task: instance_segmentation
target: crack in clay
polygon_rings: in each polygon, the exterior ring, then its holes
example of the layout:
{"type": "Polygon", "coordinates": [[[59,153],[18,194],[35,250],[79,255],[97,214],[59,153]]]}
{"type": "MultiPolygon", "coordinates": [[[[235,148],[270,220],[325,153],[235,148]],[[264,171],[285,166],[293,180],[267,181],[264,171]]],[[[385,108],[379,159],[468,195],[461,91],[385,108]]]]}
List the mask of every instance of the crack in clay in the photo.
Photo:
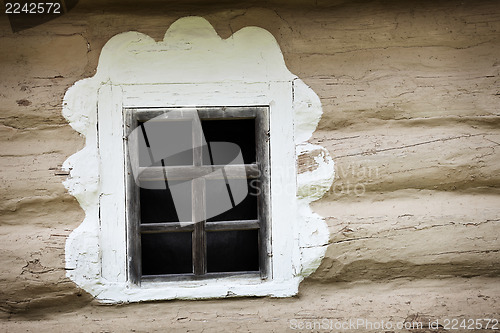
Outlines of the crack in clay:
{"type": "Polygon", "coordinates": [[[474,137],[484,135],[488,135],[485,133],[478,133],[480,134],[475,134],[463,135],[454,137],[431,140],[414,144],[388,148],[382,149],[375,149],[359,153],[336,156],[335,159],[337,159],[347,157],[367,155],[372,155],[381,152],[396,150],[408,148],[422,145],[435,143],[438,142],[442,142],[459,139],[466,138],[474,137]]]}

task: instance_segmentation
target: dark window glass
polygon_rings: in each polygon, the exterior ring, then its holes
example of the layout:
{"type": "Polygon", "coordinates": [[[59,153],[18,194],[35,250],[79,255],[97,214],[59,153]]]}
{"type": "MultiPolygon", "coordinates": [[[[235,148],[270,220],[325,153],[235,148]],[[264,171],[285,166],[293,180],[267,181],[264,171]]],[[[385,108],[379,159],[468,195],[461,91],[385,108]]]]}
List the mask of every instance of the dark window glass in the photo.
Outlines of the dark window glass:
{"type": "Polygon", "coordinates": [[[140,191],[140,207],[141,223],[187,222],[191,221],[191,215],[192,211],[191,206],[191,181],[142,181],[140,191]]]}
{"type": "MultiPolygon", "coordinates": [[[[139,190],[140,224],[179,222],[191,222],[193,212],[193,198],[192,177],[198,171],[185,166],[204,165],[222,165],[226,168],[214,168],[209,178],[204,180],[205,186],[193,190],[204,191],[206,223],[221,221],[258,220],[258,198],[261,190],[260,179],[247,179],[244,164],[256,163],[256,119],[232,119],[202,120],[201,124],[206,144],[201,149],[202,161],[196,160],[198,150],[193,151],[194,139],[192,120],[171,119],[157,119],[145,122],[136,122],[138,131],[139,167],[184,166],[181,171],[186,171],[185,180],[170,181],[163,179],[163,175],[156,169],[147,169],[140,179],[139,190]]],[[[147,276],[182,274],[192,274],[201,267],[201,263],[193,262],[193,244],[197,248],[206,242],[206,249],[200,253],[200,260],[206,261],[208,273],[250,272],[259,272],[259,255],[260,249],[259,230],[223,230],[222,228],[232,229],[231,225],[221,225],[221,230],[208,232],[204,229],[195,240],[193,231],[175,232],[171,225],[156,226],[157,233],[140,233],[140,243],[142,275],[147,276]]]]}
{"type": "Polygon", "coordinates": [[[218,180],[206,180],[206,201],[207,221],[219,221],[248,220],[257,219],[257,202],[256,189],[250,186],[256,186],[251,179],[229,179],[227,185],[224,179],[218,180]]]}
{"type": "MultiPolygon", "coordinates": [[[[232,161],[231,157],[236,157],[233,151],[222,152],[222,157],[220,151],[211,143],[220,142],[226,142],[233,143],[241,149],[243,160],[245,164],[250,164],[256,162],[255,123],[255,119],[240,119],[238,120],[203,120],[201,122],[206,141],[211,149],[212,159],[215,163],[213,164],[228,164],[232,161]]],[[[209,156],[203,155],[203,164],[212,164],[209,156]]]]}
{"type": "Polygon", "coordinates": [[[250,271],[259,271],[259,265],[258,236],[258,230],[243,230],[239,231],[231,231],[207,232],[207,272],[227,272],[250,271]]]}
{"type": "Polygon", "coordinates": [[[189,232],[176,232],[174,233],[167,233],[145,234],[141,234],[142,256],[142,275],[180,274],[192,273],[192,234],[189,232]]]}
{"type": "Polygon", "coordinates": [[[192,138],[192,121],[152,120],[144,123],[139,123],[138,134],[139,165],[142,167],[155,166],[162,166],[161,162],[162,158],[165,166],[193,165],[192,138]]]}

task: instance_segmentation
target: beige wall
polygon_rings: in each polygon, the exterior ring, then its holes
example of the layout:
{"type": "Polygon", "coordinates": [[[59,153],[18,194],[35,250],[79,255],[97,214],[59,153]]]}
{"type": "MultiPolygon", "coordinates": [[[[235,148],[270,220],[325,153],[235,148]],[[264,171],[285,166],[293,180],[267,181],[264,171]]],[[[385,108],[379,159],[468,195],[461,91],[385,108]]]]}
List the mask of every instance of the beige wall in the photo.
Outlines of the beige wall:
{"type": "Polygon", "coordinates": [[[75,307],[89,301],[64,275],[64,239],[84,218],[78,204],[62,187],[63,176],[55,176],[53,169],[82,147],[85,141],[67,125],[61,114],[62,99],[66,89],[78,80],[94,74],[102,45],[115,34],[132,30],[139,31],[160,40],[170,24],[178,18],[189,15],[204,16],[224,38],[244,26],[253,25],[268,29],[279,42],[289,69],[314,89],[323,103],[324,115],[311,141],[325,146],[336,161],[337,177],[329,194],[314,204],[314,210],[326,218],[331,232],[327,256],[312,278],[324,282],[415,277],[470,276],[474,275],[497,276],[500,272],[500,242],[498,238],[500,215],[499,185],[500,181],[500,6],[497,1],[370,1],[264,2],[209,5],[202,1],[193,1],[178,5],[148,2],[82,1],[71,12],[46,24],[13,34],[6,16],[0,16],[0,218],[0,307],[7,312],[67,301],[75,307]]]}

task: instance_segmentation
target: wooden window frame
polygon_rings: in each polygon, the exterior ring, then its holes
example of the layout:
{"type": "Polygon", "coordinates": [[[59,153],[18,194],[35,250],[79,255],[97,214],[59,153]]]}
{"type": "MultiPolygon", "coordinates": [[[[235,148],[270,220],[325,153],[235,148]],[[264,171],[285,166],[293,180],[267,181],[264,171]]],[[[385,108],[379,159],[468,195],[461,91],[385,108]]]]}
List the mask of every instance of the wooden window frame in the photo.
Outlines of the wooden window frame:
{"type": "MultiPolygon", "coordinates": [[[[132,284],[139,285],[144,281],[185,281],[224,277],[228,276],[259,277],[263,280],[272,278],[270,266],[271,248],[270,197],[269,106],[247,106],[233,107],[197,107],[196,110],[201,121],[206,120],[255,119],[256,162],[251,164],[245,164],[246,179],[260,178],[260,192],[257,199],[258,216],[256,220],[227,221],[206,221],[205,214],[205,179],[209,179],[215,174],[212,172],[223,167],[227,178],[238,177],[237,169],[241,171],[241,165],[233,166],[220,166],[202,165],[201,147],[202,137],[193,131],[193,166],[172,166],[168,168],[169,179],[192,179],[192,215],[194,219],[203,221],[192,224],[170,222],[140,224],[140,211],[139,188],[136,184],[132,171],[130,158],[127,153],[126,174],[126,194],[128,279],[132,284]],[[254,230],[259,229],[259,272],[231,272],[207,273],[206,260],[206,232],[213,231],[254,230]],[[142,276],[141,267],[141,233],[178,232],[192,232],[193,240],[192,244],[193,273],[185,274],[152,275],[142,276]]],[[[134,108],[123,108],[125,124],[123,136],[127,137],[134,129],[139,121],[146,121],[169,111],[182,111],[183,107],[167,108],[134,108]]],[[[150,179],[165,179],[163,167],[150,167],[141,170],[141,176],[150,179]]],[[[124,140],[126,146],[124,151],[128,153],[128,140],[124,140]]],[[[190,110],[194,108],[184,108],[190,110]]]]}

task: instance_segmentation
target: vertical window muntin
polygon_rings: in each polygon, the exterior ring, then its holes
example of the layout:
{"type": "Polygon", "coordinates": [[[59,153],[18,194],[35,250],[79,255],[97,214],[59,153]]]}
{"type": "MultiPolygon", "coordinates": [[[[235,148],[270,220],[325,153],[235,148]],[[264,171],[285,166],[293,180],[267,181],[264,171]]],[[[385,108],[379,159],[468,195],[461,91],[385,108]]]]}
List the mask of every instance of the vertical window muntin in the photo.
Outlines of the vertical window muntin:
{"type": "MultiPolygon", "coordinates": [[[[195,170],[190,181],[192,190],[191,205],[194,219],[203,220],[198,223],[165,222],[153,223],[147,221],[141,222],[141,188],[137,186],[132,172],[130,155],[127,159],[127,201],[126,205],[128,224],[128,273],[129,281],[140,285],[141,281],[194,280],[215,277],[234,276],[259,276],[263,279],[271,278],[271,247],[269,213],[270,174],[269,161],[269,107],[204,107],[196,109],[196,113],[203,124],[212,124],[216,122],[238,127],[238,122],[253,122],[254,159],[250,161],[248,152],[243,152],[247,181],[253,185],[248,188],[256,198],[256,218],[228,220],[215,216],[207,218],[202,215],[207,212],[206,184],[211,180],[207,170],[221,169],[222,165],[216,164],[202,147],[200,135],[193,131],[192,142],[194,148],[191,164],[181,163],[175,166],[191,171],[195,170]],[[145,239],[164,234],[175,235],[180,232],[181,238],[186,239],[185,233],[192,233],[192,272],[180,272],[157,274],[149,268],[151,263],[141,262],[145,251],[150,251],[141,244],[145,239]],[[250,264],[251,270],[239,269],[227,269],[224,261],[214,261],[210,254],[221,255],[221,242],[213,241],[216,234],[231,234],[238,239],[253,239],[256,243],[257,256],[240,250],[242,260],[258,260],[250,264]]],[[[129,135],[136,127],[170,110],[180,110],[184,108],[125,108],[124,112],[125,122],[125,136],[129,135]]],[[[234,174],[226,166],[222,169],[229,178],[234,174]]],[[[126,140],[125,152],[129,152],[128,141],[126,140]]],[[[233,256],[229,261],[236,262],[238,258],[233,256]]],[[[238,252],[238,248],[233,246],[231,252],[238,252]]],[[[224,134],[219,134],[218,139],[224,139],[224,134]]],[[[180,264],[185,271],[186,262],[180,264]]],[[[207,138],[207,146],[210,147],[210,138],[207,138]]]]}

